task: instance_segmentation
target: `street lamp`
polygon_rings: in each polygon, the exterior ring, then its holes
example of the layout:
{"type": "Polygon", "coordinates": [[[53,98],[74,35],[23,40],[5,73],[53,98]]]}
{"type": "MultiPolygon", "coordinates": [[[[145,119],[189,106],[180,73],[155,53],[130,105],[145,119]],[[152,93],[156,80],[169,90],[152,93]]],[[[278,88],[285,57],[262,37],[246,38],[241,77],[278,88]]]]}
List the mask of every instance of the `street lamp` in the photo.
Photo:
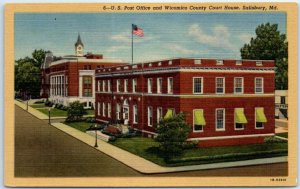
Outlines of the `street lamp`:
{"type": "Polygon", "coordinates": [[[51,124],[50,118],[51,118],[50,114],[51,112],[51,108],[49,106],[48,111],[48,124],[51,124]]]}
{"type": "Polygon", "coordinates": [[[98,147],[97,140],[97,124],[94,125],[95,131],[95,143],[94,147],[97,148],[98,147]]]}
{"type": "Polygon", "coordinates": [[[97,130],[101,130],[100,129],[97,125],[98,124],[93,124],[95,125],[91,125],[88,129],[85,130],[88,131],[95,131],[95,143],[94,147],[97,148],[98,147],[97,138],[97,130]]]}

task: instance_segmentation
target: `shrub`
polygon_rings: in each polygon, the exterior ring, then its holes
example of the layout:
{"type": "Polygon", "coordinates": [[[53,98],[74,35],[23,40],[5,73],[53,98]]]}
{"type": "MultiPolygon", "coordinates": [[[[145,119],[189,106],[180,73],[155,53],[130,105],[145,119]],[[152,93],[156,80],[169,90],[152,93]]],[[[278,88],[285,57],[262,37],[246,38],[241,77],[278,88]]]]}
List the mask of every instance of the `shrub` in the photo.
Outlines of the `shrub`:
{"type": "Polygon", "coordinates": [[[88,117],[88,119],[87,117],[85,121],[88,123],[96,123],[96,119],[93,117],[88,117]]]}
{"type": "Polygon", "coordinates": [[[82,121],[83,120],[82,118],[85,113],[84,106],[79,101],[75,101],[75,102],[70,103],[70,105],[67,112],[68,112],[66,122],[78,121],[82,121]]]}
{"type": "Polygon", "coordinates": [[[276,143],[286,143],[287,141],[277,138],[273,136],[269,137],[265,137],[264,142],[269,144],[276,143]]]}

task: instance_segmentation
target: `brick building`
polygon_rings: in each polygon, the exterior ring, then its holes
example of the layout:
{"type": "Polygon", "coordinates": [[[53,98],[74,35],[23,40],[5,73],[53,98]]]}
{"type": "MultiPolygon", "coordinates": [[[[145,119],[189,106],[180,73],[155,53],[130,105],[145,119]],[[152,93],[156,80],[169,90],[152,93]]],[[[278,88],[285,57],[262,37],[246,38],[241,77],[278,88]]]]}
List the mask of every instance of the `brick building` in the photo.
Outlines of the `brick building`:
{"type": "Polygon", "coordinates": [[[180,112],[186,113],[186,120],[193,128],[189,135],[189,141],[200,141],[198,145],[203,147],[258,143],[262,143],[265,137],[274,135],[275,124],[274,117],[275,104],[274,90],[275,82],[274,61],[258,60],[226,60],[204,59],[191,59],[180,58],[167,60],[97,69],[95,74],[96,80],[95,86],[96,92],[96,121],[101,122],[114,122],[121,119],[125,124],[141,131],[145,136],[152,137],[156,135],[155,131],[158,121],[180,112]]]}
{"type": "Polygon", "coordinates": [[[71,102],[78,100],[83,103],[84,103],[86,108],[94,107],[95,99],[95,84],[94,86],[95,78],[95,69],[104,67],[108,67],[120,65],[124,65],[121,60],[116,60],[104,59],[102,55],[96,54],[88,53],[84,55],[84,46],[81,40],[80,35],[78,35],[78,38],[75,44],[75,55],[71,55],[57,58],[58,57],[54,57],[52,53],[47,53],[44,62],[41,67],[42,73],[42,80],[41,95],[43,98],[47,98],[55,103],[67,105],[71,102]]]}

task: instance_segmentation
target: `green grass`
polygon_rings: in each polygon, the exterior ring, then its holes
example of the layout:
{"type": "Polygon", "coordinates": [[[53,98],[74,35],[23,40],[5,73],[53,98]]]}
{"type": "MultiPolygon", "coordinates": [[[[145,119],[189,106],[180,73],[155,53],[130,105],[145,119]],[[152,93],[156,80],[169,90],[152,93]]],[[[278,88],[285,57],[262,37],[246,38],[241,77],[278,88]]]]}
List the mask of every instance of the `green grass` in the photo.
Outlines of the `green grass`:
{"type": "MultiPolygon", "coordinates": [[[[58,109],[56,108],[51,108],[51,117],[66,117],[67,115],[67,111],[58,109]]],[[[39,111],[45,114],[46,115],[48,115],[48,108],[50,107],[40,106],[42,107],[40,107],[36,105],[31,105],[31,107],[36,108],[42,108],[44,107],[44,109],[36,109],[39,111]]],[[[87,110],[86,114],[84,115],[93,115],[94,117],[95,111],[95,110],[87,110]]]]}
{"type": "Polygon", "coordinates": [[[119,138],[115,141],[110,143],[118,147],[128,151],[132,153],[142,157],[155,163],[164,166],[177,166],[190,165],[212,163],[244,160],[271,157],[279,156],[283,156],[287,155],[287,142],[273,143],[269,143],[237,146],[225,147],[199,148],[187,149],[182,157],[165,162],[163,158],[159,154],[158,145],[160,144],[153,140],[154,139],[139,137],[134,138],[119,138]]]}
{"type": "Polygon", "coordinates": [[[95,110],[87,110],[86,113],[87,111],[86,115],[95,115],[95,110]]]}
{"type": "Polygon", "coordinates": [[[288,132],[284,133],[276,133],[276,135],[281,137],[288,138],[288,132]]]}
{"type": "Polygon", "coordinates": [[[74,128],[83,132],[85,132],[87,128],[89,128],[92,124],[93,123],[81,122],[74,122],[66,123],[67,122],[63,123],[74,128]]]}
{"type": "MultiPolygon", "coordinates": [[[[51,109],[50,113],[51,117],[66,117],[67,115],[67,111],[62,110],[55,108],[51,108],[51,109]]],[[[45,114],[46,115],[48,115],[48,108],[44,108],[46,109],[36,109],[39,111],[45,114]]]]}
{"type": "Polygon", "coordinates": [[[41,103],[42,104],[35,104],[29,105],[33,108],[45,108],[45,104],[41,103]]]}

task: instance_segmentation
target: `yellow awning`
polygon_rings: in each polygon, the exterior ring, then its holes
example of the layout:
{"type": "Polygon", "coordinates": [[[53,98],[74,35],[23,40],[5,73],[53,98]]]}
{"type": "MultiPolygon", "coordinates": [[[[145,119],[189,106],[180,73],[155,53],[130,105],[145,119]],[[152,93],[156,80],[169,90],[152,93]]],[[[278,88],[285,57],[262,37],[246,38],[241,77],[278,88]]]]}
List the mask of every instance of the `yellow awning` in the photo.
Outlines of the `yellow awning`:
{"type": "Polygon", "coordinates": [[[206,122],[204,117],[203,110],[195,110],[194,113],[194,125],[206,125],[206,122]]]}
{"type": "Polygon", "coordinates": [[[167,113],[165,114],[164,119],[169,119],[173,117],[173,109],[168,109],[167,113]]]}
{"type": "Polygon", "coordinates": [[[256,108],[256,122],[262,122],[263,123],[267,122],[267,119],[264,113],[264,109],[262,108],[256,108]]]}
{"type": "Polygon", "coordinates": [[[236,108],[235,111],[235,123],[246,124],[247,122],[247,120],[244,114],[244,109],[242,108],[236,108]]]}

